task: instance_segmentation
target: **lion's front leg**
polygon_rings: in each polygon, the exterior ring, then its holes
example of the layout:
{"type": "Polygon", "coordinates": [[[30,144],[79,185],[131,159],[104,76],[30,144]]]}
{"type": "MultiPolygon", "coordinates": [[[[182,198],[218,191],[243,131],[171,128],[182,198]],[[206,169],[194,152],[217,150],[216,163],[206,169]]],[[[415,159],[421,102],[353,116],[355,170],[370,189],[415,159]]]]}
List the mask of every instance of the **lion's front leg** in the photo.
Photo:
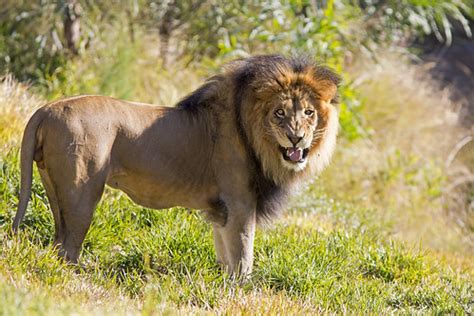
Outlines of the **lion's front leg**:
{"type": "Polygon", "coordinates": [[[222,226],[217,225],[219,224],[215,224],[213,225],[214,239],[214,243],[216,255],[216,259],[218,264],[224,266],[224,267],[228,265],[226,259],[226,251],[223,238],[221,234],[221,230],[222,226]]]}
{"type": "Polygon", "coordinates": [[[216,253],[218,257],[224,264],[231,275],[238,276],[236,275],[244,276],[252,273],[253,259],[253,248],[256,225],[256,215],[255,210],[247,210],[241,211],[230,208],[227,222],[224,227],[215,226],[215,231],[216,253]]]}

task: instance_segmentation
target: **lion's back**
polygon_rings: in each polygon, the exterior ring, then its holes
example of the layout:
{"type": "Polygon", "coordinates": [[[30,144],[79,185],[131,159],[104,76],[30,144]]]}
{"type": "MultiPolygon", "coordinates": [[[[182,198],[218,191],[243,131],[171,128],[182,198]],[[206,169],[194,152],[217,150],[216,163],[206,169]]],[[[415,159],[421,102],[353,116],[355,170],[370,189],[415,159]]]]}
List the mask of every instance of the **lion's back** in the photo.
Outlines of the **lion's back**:
{"type": "Polygon", "coordinates": [[[35,115],[42,115],[43,119],[37,132],[38,146],[42,151],[45,159],[54,160],[63,156],[73,160],[79,157],[85,160],[89,157],[97,165],[101,161],[105,161],[110,153],[119,133],[124,133],[131,136],[140,134],[145,126],[144,121],[151,121],[150,106],[137,105],[124,101],[108,97],[96,96],[79,96],[59,100],[48,104],[39,109],[35,115]]]}

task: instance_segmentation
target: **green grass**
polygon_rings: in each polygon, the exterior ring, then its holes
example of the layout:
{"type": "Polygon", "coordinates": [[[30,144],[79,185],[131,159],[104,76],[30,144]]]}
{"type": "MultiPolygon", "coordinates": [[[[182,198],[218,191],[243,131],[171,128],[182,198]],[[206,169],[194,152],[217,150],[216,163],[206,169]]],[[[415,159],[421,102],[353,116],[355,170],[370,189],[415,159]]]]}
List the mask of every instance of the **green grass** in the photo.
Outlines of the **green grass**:
{"type": "Polygon", "coordinates": [[[211,311],[233,313],[355,313],[424,312],[466,314],[473,313],[473,280],[471,271],[452,268],[438,261],[428,252],[390,240],[370,217],[370,209],[365,215],[355,207],[330,200],[313,187],[310,200],[295,199],[293,209],[273,226],[257,231],[254,272],[249,281],[243,284],[234,282],[220,271],[214,259],[211,229],[196,211],[178,208],[160,211],[146,209],[136,205],[120,192],[108,190],[97,209],[91,229],[86,239],[79,267],[68,265],[57,259],[55,250],[51,248],[53,232],[53,222],[39,177],[35,175],[31,202],[19,235],[14,237],[9,233],[17,201],[19,176],[17,147],[0,156],[0,211],[0,294],[3,299],[0,309],[0,315],[93,313],[143,314],[211,311]]]}

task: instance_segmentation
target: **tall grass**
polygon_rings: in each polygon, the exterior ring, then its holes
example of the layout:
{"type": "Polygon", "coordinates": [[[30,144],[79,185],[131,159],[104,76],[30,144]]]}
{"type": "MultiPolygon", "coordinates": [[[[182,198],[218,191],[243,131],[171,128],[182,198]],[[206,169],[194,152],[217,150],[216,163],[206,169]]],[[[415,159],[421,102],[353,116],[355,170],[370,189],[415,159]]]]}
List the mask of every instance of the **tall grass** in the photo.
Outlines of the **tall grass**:
{"type": "MultiPolygon", "coordinates": [[[[363,105],[361,114],[369,131],[369,137],[350,143],[342,141],[338,147],[338,152],[331,166],[325,173],[322,180],[324,186],[330,194],[344,200],[348,200],[374,210],[381,224],[391,228],[391,233],[403,240],[411,241],[436,250],[448,250],[460,253],[471,253],[474,249],[474,232],[465,221],[470,215],[472,221],[472,206],[468,202],[457,204],[455,208],[446,202],[453,198],[448,189],[453,180],[450,176],[453,167],[464,166],[464,170],[472,166],[469,161],[456,161],[451,167],[446,167],[446,161],[452,149],[459,140],[470,134],[468,130],[459,125],[459,110],[449,97],[449,90],[432,81],[422,67],[414,65],[402,56],[384,53],[378,57],[378,63],[368,60],[363,60],[351,69],[355,83],[361,95],[363,105]]],[[[468,200],[470,191],[456,192],[468,200]]]]}
{"type": "Polygon", "coordinates": [[[13,77],[12,75],[6,74],[0,78],[0,150],[5,151],[13,144],[17,143],[27,120],[34,110],[44,102],[42,98],[37,95],[30,92],[27,85],[18,83],[13,77]]]}
{"type": "Polygon", "coordinates": [[[157,38],[143,34],[140,41],[130,42],[127,35],[122,32],[111,32],[111,35],[95,45],[80,58],[71,60],[62,67],[58,68],[52,75],[41,82],[41,92],[51,100],[79,94],[96,94],[149,103],[172,106],[187,93],[195,89],[201,82],[206,69],[199,71],[194,67],[187,65],[183,62],[176,62],[171,67],[164,69],[161,60],[157,54],[157,38]]]}

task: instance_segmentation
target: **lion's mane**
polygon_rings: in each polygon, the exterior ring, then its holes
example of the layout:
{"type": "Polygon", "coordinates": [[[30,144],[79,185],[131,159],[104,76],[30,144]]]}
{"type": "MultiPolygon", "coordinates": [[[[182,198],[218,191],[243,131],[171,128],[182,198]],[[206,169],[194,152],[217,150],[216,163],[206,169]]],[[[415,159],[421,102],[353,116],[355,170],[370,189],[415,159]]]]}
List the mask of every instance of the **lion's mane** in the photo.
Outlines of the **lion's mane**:
{"type": "Polygon", "coordinates": [[[338,128],[338,118],[337,111],[333,105],[337,100],[336,91],[341,79],[328,68],[314,63],[311,59],[303,57],[289,58],[278,55],[266,55],[237,60],[227,64],[222,73],[211,78],[201,87],[178,103],[177,107],[198,115],[205,113],[212,126],[213,137],[219,137],[219,126],[229,123],[220,121],[224,118],[233,120],[248,156],[249,168],[253,176],[250,184],[257,196],[257,215],[260,222],[279,214],[286,202],[288,195],[300,181],[319,172],[328,164],[335,145],[338,128]],[[304,171],[299,172],[283,167],[279,156],[276,152],[276,146],[268,141],[266,126],[264,119],[269,109],[265,101],[271,96],[282,92],[306,88],[323,101],[318,109],[319,119],[317,129],[324,132],[315,139],[308,155],[308,164],[304,171]],[[232,115],[220,115],[224,110],[232,115]]]}

